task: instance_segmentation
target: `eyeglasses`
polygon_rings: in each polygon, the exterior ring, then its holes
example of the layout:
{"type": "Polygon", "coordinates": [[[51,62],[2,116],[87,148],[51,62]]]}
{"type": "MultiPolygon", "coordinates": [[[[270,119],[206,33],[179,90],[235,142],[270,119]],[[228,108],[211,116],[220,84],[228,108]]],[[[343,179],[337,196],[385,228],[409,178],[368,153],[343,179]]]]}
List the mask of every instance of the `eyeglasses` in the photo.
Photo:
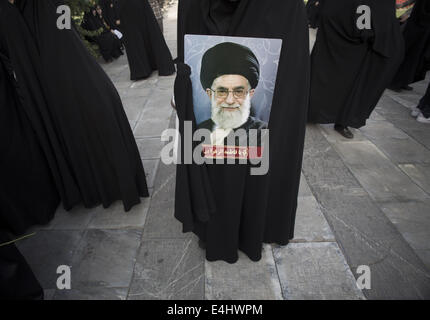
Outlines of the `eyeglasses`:
{"type": "Polygon", "coordinates": [[[232,90],[222,89],[212,90],[211,88],[210,90],[215,93],[215,97],[218,99],[223,99],[223,100],[227,98],[230,92],[232,92],[235,99],[242,99],[250,92],[242,88],[232,90]]]}

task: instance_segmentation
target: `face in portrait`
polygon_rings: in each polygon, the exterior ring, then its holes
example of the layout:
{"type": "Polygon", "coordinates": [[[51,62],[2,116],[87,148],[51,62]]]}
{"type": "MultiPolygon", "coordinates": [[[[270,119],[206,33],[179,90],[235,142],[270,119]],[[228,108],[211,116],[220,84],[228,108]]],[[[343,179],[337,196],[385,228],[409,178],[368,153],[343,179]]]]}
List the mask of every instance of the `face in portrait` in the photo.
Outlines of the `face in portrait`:
{"type": "Polygon", "coordinates": [[[223,42],[207,50],[203,56],[200,75],[200,79],[202,86],[210,100],[211,112],[211,118],[204,121],[199,125],[199,128],[204,128],[217,133],[216,141],[220,142],[229,134],[240,128],[246,130],[267,128],[267,123],[264,122],[251,116],[252,100],[259,82],[260,70],[259,61],[251,50],[245,46],[230,42],[223,42]]]}
{"type": "Polygon", "coordinates": [[[250,115],[251,107],[251,100],[256,89],[252,89],[248,79],[241,75],[224,75],[215,79],[211,87],[206,89],[206,92],[211,100],[211,104],[212,120],[216,126],[222,129],[236,129],[246,123],[250,115]]]}

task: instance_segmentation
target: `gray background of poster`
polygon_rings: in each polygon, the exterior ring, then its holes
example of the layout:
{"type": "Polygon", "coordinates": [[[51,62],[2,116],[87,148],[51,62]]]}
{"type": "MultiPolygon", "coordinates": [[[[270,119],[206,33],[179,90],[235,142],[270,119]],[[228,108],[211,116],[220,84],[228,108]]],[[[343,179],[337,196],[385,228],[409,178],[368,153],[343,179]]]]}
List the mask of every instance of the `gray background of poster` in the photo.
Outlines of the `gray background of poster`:
{"type": "Polygon", "coordinates": [[[274,91],[282,43],[281,39],[246,38],[238,37],[214,36],[198,35],[185,35],[185,63],[189,65],[192,71],[191,76],[193,87],[193,93],[194,111],[197,123],[198,124],[210,118],[211,114],[210,100],[203,89],[200,82],[200,78],[201,60],[204,53],[210,48],[222,42],[234,42],[249,47],[259,60],[260,66],[260,80],[252,100],[253,111],[251,112],[259,119],[269,123],[270,114],[274,91]]]}

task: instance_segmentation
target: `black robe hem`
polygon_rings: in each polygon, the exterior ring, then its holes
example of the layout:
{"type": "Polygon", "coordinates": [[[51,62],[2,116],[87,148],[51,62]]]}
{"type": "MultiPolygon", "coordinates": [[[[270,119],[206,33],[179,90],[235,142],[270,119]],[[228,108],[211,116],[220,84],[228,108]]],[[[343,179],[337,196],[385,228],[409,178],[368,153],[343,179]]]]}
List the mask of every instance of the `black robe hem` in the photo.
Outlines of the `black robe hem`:
{"type": "MultiPolygon", "coordinates": [[[[293,238],[292,236],[291,238],[287,240],[281,239],[275,240],[268,238],[262,241],[261,251],[256,254],[251,252],[240,245],[238,247],[235,254],[232,256],[227,255],[223,256],[215,254],[210,254],[206,248],[205,250],[206,254],[205,257],[208,262],[212,262],[223,261],[230,264],[234,264],[238,262],[239,258],[238,251],[244,253],[250,260],[254,262],[258,262],[262,260],[262,255],[263,245],[266,244],[275,245],[284,247],[288,245],[293,238]]],[[[187,226],[187,228],[183,227],[183,234],[192,233],[202,242],[206,242],[206,239],[191,228],[187,226]]]]}
{"type": "Polygon", "coordinates": [[[98,202],[89,203],[85,203],[81,201],[75,202],[75,203],[71,205],[67,205],[66,207],[63,202],[63,207],[66,211],[70,211],[75,207],[81,204],[82,204],[84,208],[89,209],[95,208],[99,206],[103,206],[104,209],[108,209],[110,207],[116,202],[120,201],[123,203],[124,209],[125,212],[129,212],[133,207],[142,203],[141,199],[144,198],[149,198],[150,196],[148,192],[143,192],[143,193],[139,195],[139,198],[129,202],[128,201],[126,205],[122,198],[115,198],[111,199],[107,202],[97,201],[98,202]]]}

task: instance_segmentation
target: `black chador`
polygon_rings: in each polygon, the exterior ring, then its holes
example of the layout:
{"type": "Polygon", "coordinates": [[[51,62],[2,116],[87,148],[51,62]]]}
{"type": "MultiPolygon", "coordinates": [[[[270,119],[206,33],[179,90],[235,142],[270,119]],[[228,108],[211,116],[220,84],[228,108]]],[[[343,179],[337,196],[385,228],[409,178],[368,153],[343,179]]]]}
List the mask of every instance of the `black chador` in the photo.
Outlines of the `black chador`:
{"type": "Polygon", "coordinates": [[[172,57],[154,14],[147,0],[120,0],[118,3],[119,14],[121,19],[121,30],[124,36],[123,41],[125,46],[129,64],[131,76],[131,80],[137,80],[146,78],[150,76],[154,70],[158,70],[159,75],[163,76],[172,75],[175,71],[172,57]]]}
{"type": "Polygon", "coordinates": [[[10,234],[21,235],[34,225],[46,224],[52,219],[60,200],[52,172],[58,172],[55,158],[51,152],[53,146],[47,138],[46,130],[43,126],[43,117],[47,116],[46,105],[39,82],[40,76],[36,66],[39,62],[37,58],[37,50],[25,23],[16,7],[7,0],[0,0],[0,168],[0,299],[43,299],[43,290],[24,258],[19,252],[12,241],[10,234]]]}
{"type": "Polygon", "coordinates": [[[395,0],[325,0],[320,12],[320,23],[316,42],[312,55],[311,94],[310,98],[309,121],[316,123],[335,123],[342,128],[350,127],[359,128],[363,126],[379,100],[385,89],[389,84],[400,63],[403,56],[403,42],[400,31],[400,27],[395,15],[395,0]],[[371,29],[359,27],[357,21],[362,15],[357,13],[357,8],[362,5],[370,6],[371,29]]]}
{"type": "Polygon", "coordinates": [[[64,207],[68,210],[78,203],[82,203],[87,207],[93,207],[102,204],[107,207],[116,200],[122,200],[127,211],[140,202],[140,198],[148,195],[144,170],[134,137],[117,91],[111,81],[85,47],[75,29],[58,29],[56,24],[58,16],[56,12],[55,0],[22,0],[18,2],[29,28],[33,34],[40,54],[40,67],[44,77],[39,81],[45,91],[50,117],[46,119],[46,126],[52,126],[55,131],[49,133],[48,138],[52,140],[58,139],[60,149],[54,151],[56,159],[64,158],[65,162],[60,171],[57,185],[64,207]]]}
{"type": "Polygon", "coordinates": [[[117,23],[119,22],[120,24],[120,20],[117,11],[117,1],[111,0],[99,0],[99,4],[102,10],[102,13],[105,20],[111,29],[119,29],[121,25],[117,23]]]}
{"type": "Polygon", "coordinates": [[[322,7],[323,3],[324,0],[309,0],[306,5],[308,17],[309,25],[313,28],[317,28],[319,24],[320,15],[319,14],[320,8],[322,7]]]}
{"type": "Polygon", "coordinates": [[[22,234],[30,227],[37,224],[45,224],[51,220],[59,203],[59,196],[52,173],[59,173],[55,158],[52,153],[52,147],[56,141],[47,141],[47,128],[43,128],[43,117],[48,116],[46,109],[46,102],[39,85],[40,74],[35,66],[38,62],[37,57],[37,51],[27,27],[18,10],[6,0],[0,0],[0,134],[1,138],[0,149],[0,229],[5,229],[15,234],[22,234]]]}
{"type": "Polygon", "coordinates": [[[426,0],[418,0],[415,4],[411,15],[407,22],[404,32],[405,44],[406,51],[404,60],[392,82],[390,88],[395,90],[408,89],[409,84],[420,81],[424,79],[427,71],[430,70],[430,1],[426,0]]]}
{"type": "MultiPolygon", "coordinates": [[[[223,260],[233,264],[238,258],[238,250],[244,251],[253,262],[262,259],[262,243],[276,243],[285,246],[294,236],[294,228],[307,113],[309,82],[309,40],[305,6],[302,0],[269,0],[265,1],[249,0],[230,1],[226,0],[185,0],[180,0],[179,4],[180,33],[178,37],[179,47],[183,48],[184,34],[215,35],[282,39],[283,43],[270,118],[268,125],[270,132],[270,169],[266,175],[250,175],[251,164],[217,164],[193,165],[181,164],[177,166],[175,217],[182,222],[184,232],[193,232],[205,243],[207,260],[223,260]]],[[[183,63],[184,52],[180,52],[177,78],[175,84],[175,99],[180,125],[181,139],[184,139],[184,121],[192,121],[196,128],[189,66],[183,63]]]]}
{"type": "Polygon", "coordinates": [[[102,30],[101,34],[93,37],[89,40],[93,40],[99,46],[100,52],[103,57],[105,61],[110,61],[119,57],[123,54],[121,47],[122,47],[121,41],[119,40],[117,36],[113,34],[109,26],[105,20],[104,16],[100,16],[97,12],[95,7],[91,8],[89,12],[85,13],[84,18],[81,25],[85,30],[91,31],[95,31],[102,30]]]}

